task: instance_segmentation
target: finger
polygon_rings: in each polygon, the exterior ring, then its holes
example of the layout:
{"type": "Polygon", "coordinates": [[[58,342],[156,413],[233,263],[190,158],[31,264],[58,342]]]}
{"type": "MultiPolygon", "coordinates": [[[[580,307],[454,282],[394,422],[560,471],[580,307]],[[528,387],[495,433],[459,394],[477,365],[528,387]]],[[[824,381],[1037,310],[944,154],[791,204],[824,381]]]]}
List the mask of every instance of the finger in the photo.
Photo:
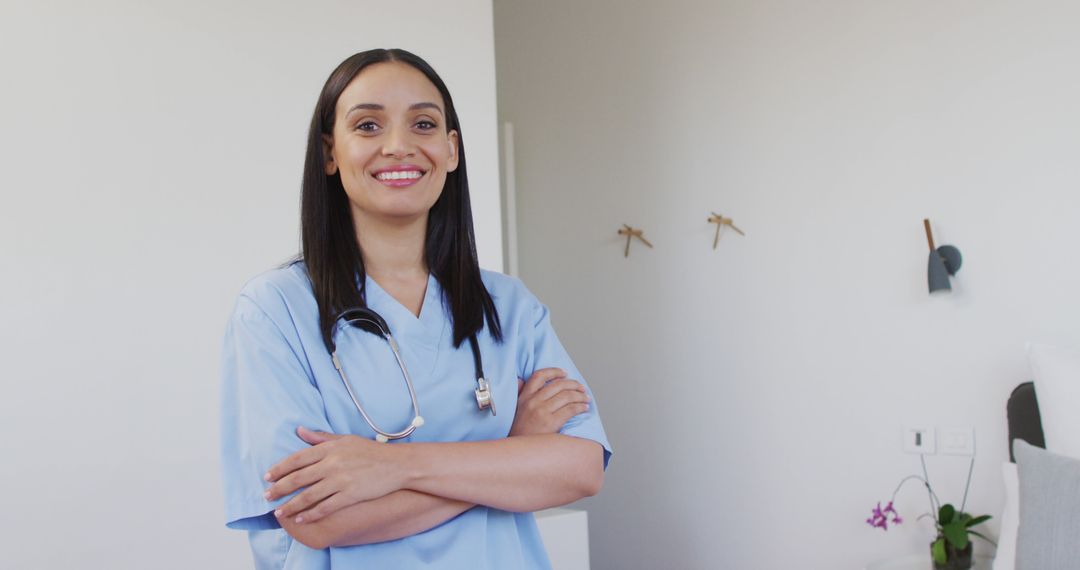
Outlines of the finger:
{"type": "Polygon", "coordinates": [[[518,395],[520,396],[524,387],[525,383],[525,381],[519,378],[517,379],[518,383],[518,395]]]}
{"type": "Polygon", "coordinates": [[[274,500],[288,495],[304,487],[311,486],[324,478],[324,470],[320,466],[315,464],[293,472],[283,477],[268,488],[264,495],[267,500],[274,500]]]}
{"type": "Polygon", "coordinates": [[[296,521],[303,523],[312,523],[332,514],[355,503],[345,496],[345,494],[340,492],[331,495],[314,506],[298,514],[296,521]]]}
{"type": "Polygon", "coordinates": [[[314,446],[294,453],[270,468],[264,476],[264,480],[273,482],[290,473],[308,466],[320,460],[325,454],[325,449],[319,446],[314,446]]]}
{"type": "Polygon", "coordinates": [[[556,428],[556,432],[563,425],[573,417],[587,412],[589,408],[588,404],[578,403],[574,403],[565,406],[556,411],[553,416],[559,424],[559,428],[556,428]]]}
{"type": "Polygon", "coordinates": [[[580,393],[585,393],[584,385],[574,380],[568,379],[560,379],[548,383],[544,388],[537,392],[535,398],[542,400],[547,400],[564,391],[572,391],[580,393]]]}
{"type": "Polygon", "coordinates": [[[525,394],[533,394],[540,390],[549,382],[556,379],[566,377],[566,372],[558,368],[543,368],[535,371],[526,383],[525,390],[525,394]]]}
{"type": "Polygon", "coordinates": [[[297,428],[297,433],[300,438],[311,445],[315,445],[343,437],[343,436],[331,433],[311,430],[302,426],[297,428]]]}
{"type": "Polygon", "coordinates": [[[554,412],[567,405],[581,403],[587,405],[589,398],[587,394],[572,390],[565,390],[543,402],[543,407],[550,412],[554,412]]]}
{"type": "MultiPolygon", "coordinates": [[[[320,481],[296,495],[275,511],[275,516],[282,518],[288,518],[293,517],[315,505],[332,494],[334,492],[326,481],[320,481]]],[[[304,520],[296,520],[296,522],[304,522],[304,520]]]]}
{"type": "Polygon", "coordinates": [[[566,372],[558,368],[545,368],[536,371],[525,385],[525,394],[530,395],[535,394],[555,382],[566,379],[566,372]]]}

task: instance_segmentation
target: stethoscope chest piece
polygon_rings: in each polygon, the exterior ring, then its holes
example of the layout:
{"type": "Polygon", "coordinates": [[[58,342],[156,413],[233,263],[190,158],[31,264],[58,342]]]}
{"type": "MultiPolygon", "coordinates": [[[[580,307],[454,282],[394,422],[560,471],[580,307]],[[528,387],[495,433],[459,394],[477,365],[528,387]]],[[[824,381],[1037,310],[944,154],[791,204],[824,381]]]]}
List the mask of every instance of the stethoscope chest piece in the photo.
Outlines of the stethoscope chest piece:
{"type": "Polygon", "coordinates": [[[490,409],[493,416],[497,415],[495,406],[490,387],[490,386],[484,377],[478,377],[477,382],[478,387],[475,392],[477,403],[479,410],[490,409]]]}

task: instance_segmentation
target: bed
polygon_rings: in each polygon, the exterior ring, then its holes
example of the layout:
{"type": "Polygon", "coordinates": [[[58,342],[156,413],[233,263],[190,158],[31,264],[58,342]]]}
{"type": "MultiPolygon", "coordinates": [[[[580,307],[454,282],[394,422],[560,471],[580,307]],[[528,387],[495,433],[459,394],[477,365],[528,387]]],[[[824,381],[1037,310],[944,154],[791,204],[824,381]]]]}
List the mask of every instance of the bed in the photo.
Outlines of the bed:
{"type": "Polygon", "coordinates": [[[1028,349],[1034,381],[1021,383],[1011,392],[1006,405],[1008,429],[1009,459],[1003,466],[1006,496],[998,547],[993,566],[993,570],[1080,570],[1080,352],[1033,344],[1028,349]],[[1041,407],[1037,393],[1043,397],[1041,407]]]}

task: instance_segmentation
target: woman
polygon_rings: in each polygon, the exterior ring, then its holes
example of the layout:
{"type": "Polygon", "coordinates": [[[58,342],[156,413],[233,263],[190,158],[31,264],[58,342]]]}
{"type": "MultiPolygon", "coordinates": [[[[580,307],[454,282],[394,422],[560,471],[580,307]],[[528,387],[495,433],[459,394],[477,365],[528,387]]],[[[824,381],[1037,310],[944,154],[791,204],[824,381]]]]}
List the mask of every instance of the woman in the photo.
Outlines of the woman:
{"type": "Polygon", "coordinates": [[[589,392],[552,329],[546,308],[516,279],[479,269],[475,251],[461,130],[448,88],[424,60],[403,50],[374,50],[351,56],[332,73],[319,96],[309,134],[302,192],[302,260],[254,278],[241,292],[226,332],[223,359],[222,455],[228,527],[249,530],[257,566],[275,568],[544,568],[549,566],[531,511],[568,503],[599,492],[610,449],[589,392]],[[384,338],[349,323],[356,307],[368,307],[380,315],[397,342],[401,363],[384,338]],[[489,393],[492,405],[480,407],[489,393]]]}

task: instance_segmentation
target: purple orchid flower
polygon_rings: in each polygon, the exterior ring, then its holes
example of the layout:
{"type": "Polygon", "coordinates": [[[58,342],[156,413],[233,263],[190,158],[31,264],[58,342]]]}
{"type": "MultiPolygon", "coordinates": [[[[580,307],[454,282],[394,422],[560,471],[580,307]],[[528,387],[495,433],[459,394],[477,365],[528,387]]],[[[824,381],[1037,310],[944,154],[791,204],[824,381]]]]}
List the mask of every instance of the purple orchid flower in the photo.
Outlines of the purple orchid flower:
{"type": "Polygon", "coordinates": [[[873,527],[880,528],[887,531],[889,523],[900,524],[902,519],[894,508],[892,501],[889,501],[883,509],[880,502],[873,508],[871,517],[866,520],[867,524],[873,527]],[[891,522],[889,517],[890,513],[892,516],[891,522]]]}

